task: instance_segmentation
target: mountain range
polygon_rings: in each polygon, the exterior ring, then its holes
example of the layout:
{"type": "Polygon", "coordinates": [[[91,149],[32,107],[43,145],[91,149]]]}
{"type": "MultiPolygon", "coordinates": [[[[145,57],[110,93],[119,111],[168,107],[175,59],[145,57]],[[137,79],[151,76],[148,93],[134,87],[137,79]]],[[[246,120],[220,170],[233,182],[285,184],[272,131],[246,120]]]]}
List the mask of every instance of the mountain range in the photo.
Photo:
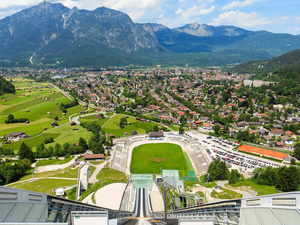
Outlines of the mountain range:
{"type": "Polygon", "coordinates": [[[107,8],[101,7],[91,11],[74,8],[70,9],[59,3],[54,4],[44,1],[38,5],[21,11],[13,15],[0,20],[0,66],[66,66],[70,67],[83,66],[108,66],[141,65],[176,65],[181,66],[187,64],[195,66],[213,66],[239,63],[251,60],[264,59],[280,55],[286,52],[300,48],[300,36],[285,34],[276,34],[265,31],[254,32],[232,26],[220,26],[216,27],[203,24],[201,25],[194,23],[177,28],[171,29],[163,25],[150,23],[144,24],[134,23],[127,14],[107,8]]]}

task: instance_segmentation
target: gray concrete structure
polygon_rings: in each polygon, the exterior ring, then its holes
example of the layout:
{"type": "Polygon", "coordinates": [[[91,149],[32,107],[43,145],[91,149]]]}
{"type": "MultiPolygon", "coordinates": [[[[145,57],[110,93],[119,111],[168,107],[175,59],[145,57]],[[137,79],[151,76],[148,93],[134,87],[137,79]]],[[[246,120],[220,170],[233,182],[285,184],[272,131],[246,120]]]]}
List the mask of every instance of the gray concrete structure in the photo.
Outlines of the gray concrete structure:
{"type": "Polygon", "coordinates": [[[71,211],[108,211],[108,219],[120,219],[128,217],[133,216],[133,213],[124,211],[112,210],[105,208],[95,206],[65,199],[53,196],[35,192],[0,186],[0,224],[5,224],[9,223],[13,224],[18,223],[32,223],[36,224],[49,223],[63,223],[72,224],[71,217],[71,211]]]}
{"type": "MultiPolygon", "coordinates": [[[[24,223],[39,224],[64,223],[73,224],[71,218],[71,213],[77,214],[81,212],[88,214],[88,212],[94,212],[107,215],[108,220],[116,219],[126,221],[135,216],[138,218],[133,220],[148,220],[148,217],[154,219],[164,219],[165,215],[164,212],[152,212],[149,201],[149,195],[146,189],[138,189],[135,193],[135,202],[133,212],[121,211],[98,207],[82,203],[35,192],[28,191],[5,187],[0,187],[0,224],[13,224],[24,223]]],[[[300,192],[291,192],[248,198],[223,201],[175,210],[168,212],[168,219],[180,219],[178,221],[194,223],[199,220],[202,224],[216,224],[267,225],[289,225],[300,224],[300,192]]]]}

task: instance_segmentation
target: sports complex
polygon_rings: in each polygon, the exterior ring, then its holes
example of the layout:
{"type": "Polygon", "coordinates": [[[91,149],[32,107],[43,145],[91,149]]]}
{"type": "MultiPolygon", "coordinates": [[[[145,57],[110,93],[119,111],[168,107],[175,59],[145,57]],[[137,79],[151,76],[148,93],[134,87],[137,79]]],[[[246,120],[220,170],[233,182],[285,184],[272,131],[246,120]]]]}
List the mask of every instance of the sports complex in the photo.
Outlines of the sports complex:
{"type": "MultiPolygon", "coordinates": [[[[209,154],[208,147],[202,143],[204,139],[200,140],[197,134],[181,135],[170,133],[155,132],[142,135],[136,135],[116,140],[110,161],[110,168],[125,173],[129,179],[126,184],[110,184],[93,193],[97,205],[87,201],[88,197],[81,202],[73,201],[45,194],[5,187],[0,187],[0,224],[18,224],[22,223],[39,224],[70,224],[74,225],[89,224],[121,225],[126,224],[204,224],[210,225],[217,224],[240,224],[244,225],[259,224],[300,224],[300,192],[283,193],[234,199],[207,201],[206,196],[190,199],[185,192],[183,180],[190,181],[198,180],[198,177],[205,174],[213,157],[209,154]],[[183,197],[186,201],[184,205],[180,201],[183,197]],[[189,201],[193,201],[197,203],[189,206],[189,201]]],[[[83,171],[86,165],[82,165],[79,170],[78,184],[87,187],[88,181],[87,173],[83,171]],[[84,177],[84,181],[80,180],[80,176],[84,177]]],[[[239,152],[235,154],[245,154],[239,152]]],[[[209,144],[206,140],[204,143],[209,144]]]]}

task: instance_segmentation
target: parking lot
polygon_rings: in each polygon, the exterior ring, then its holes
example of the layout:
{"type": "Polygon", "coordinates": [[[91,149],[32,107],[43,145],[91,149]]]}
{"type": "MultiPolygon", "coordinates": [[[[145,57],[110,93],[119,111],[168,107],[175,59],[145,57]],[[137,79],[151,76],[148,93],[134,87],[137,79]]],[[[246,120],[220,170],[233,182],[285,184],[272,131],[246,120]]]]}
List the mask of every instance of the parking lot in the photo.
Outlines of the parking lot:
{"type": "Polygon", "coordinates": [[[222,139],[199,133],[194,131],[189,131],[191,132],[186,132],[186,135],[195,139],[202,145],[205,150],[210,156],[213,160],[214,159],[219,156],[220,158],[228,164],[230,169],[236,169],[245,175],[251,175],[254,170],[259,168],[268,166],[277,167],[283,166],[283,164],[279,163],[256,156],[249,155],[241,152],[234,151],[233,148],[239,145],[239,144],[233,141],[227,140],[222,139]]]}

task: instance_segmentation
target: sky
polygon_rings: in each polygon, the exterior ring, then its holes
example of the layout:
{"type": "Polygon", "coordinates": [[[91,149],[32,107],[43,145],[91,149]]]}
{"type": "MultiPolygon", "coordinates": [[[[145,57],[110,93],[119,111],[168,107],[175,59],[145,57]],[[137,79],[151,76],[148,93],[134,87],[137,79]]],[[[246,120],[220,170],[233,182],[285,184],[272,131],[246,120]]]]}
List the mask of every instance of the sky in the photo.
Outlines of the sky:
{"type": "MultiPolygon", "coordinates": [[[[129,15],[134,22],[139,23],[159,23],[167,26],[171,28],[179,27],[189,23],[207,24],[215,26],[224,25],[231,25],[253,31],[264,30],[276,33],[288,33],[296,35],[300,34],[300,0],[48,0],[48,2],[54,3],[58,2],[70,8],[76,7],[82,9],[92,10],[103,6],[124,12],[129,15]]],[[[23,9],[39,4],[42,0],[0,0],[0,19],[13,14],[23,9]]]]}

